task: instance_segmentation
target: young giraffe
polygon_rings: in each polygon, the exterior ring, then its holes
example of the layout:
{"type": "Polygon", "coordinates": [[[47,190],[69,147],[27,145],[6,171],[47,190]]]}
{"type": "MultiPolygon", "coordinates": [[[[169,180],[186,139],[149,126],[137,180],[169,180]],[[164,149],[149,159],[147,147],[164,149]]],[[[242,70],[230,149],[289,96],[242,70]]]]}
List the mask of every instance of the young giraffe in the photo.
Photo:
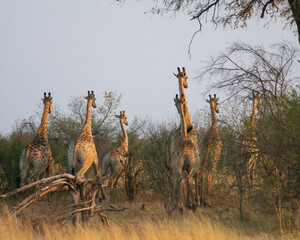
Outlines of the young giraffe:
{"type": "MultiPolygon", "coordinates": [[[[196,156],[195,164],[200,167],[200,157],[198,143],[198,136],[196,131],[193,125],[189,112],[186,97],[184,97],[183,106],[183,115],[185,119],[187,129],[187,133],[189,138],[194,145],[195,156],[196,156]]],[[[177,68],[178,72],[177,74],[174,73],[178,80],[180,97],[185,96],[185,88],[188,88],[188,84],[187,82],[188,76],[187,76],[185,68],[183,67],[181,72],[179,67],[177,68]]],[[[172,158],[178,158],[181,153],[177,150],[181,148],[182,141],[182,136],[179,135],[181,134],[177,134],[171,138],[171,154],[172,158]]],[[[200,198],[198,189],[197,187],[196,194],[196,199],[198,206],[200,203],[200,198]]],[[[200,173],[199,168],[195,176],[197,182],[196,184],[198,187],[198,178],[200,173]]]]}
{"type": "Polygon", "coordinates": [[[128,137],[124,125],[128,126],[127,118],[125,114],[125,111],[121,111],[119,115],[115,115],[116,118],[119,118],[120,124],[123,134],[124,138],[120,146],[117,148],[111,151],[104,157],[103,162],[103,168],[102,166],[103,174],[101,175],[105,176],[108,174],[108,170],[110,170],[108,186],[111,192],[113,186],[113,188],[115,188],[118,180],[122,173],[127,162],[128,144],[128,137]]]}
{"type": "Polygon", "coordinates": [[[47,133],[47,128],[48,114],[51,113],[51,109],[52,99],[50,91],[47,96],[44,92],[44,98],[42,98],[43,104],[44,104],[44,108],[40,126],[38,130],[37,134],[33,140],[23,151],[20,158],[21,187],[24,185],[26,180],[28,171],[30,167],[33,167],[33,172],[29,180],[37,179],[40,175],[46,172],[49,177],[52,173],[53,167],[54,162],[52,156],[50,147],[48,142],[47,133]]]}
{"type": "Polygon", "coordinates": [[[181,118],[181,125],[182,137],[181,146],[179,150],[180,154],[179,158],[173,159],[172,160],[171,166],[173,174],[172,177],[173,188],[171,204],[171,212],[178,205],[180,213],[183,213],[183,207],[190,208],[195,210],[197,198],[196,197],[198,187],[196,178],[194,184],[193,183],[193,177],[196,175],[200,165],[197,165],[197,152],[194,144],[188,135],[187,131],[187,126],[186,119],[184,115],[184,104],[186,100],[184,95],[179,99],[177,93],[174,101],[181,118]],[[195,187],[193,191],[192,184],[195,187]]]}
{"type": "Polygon", "coordinates": [[[73,165],[72,174],[76,174],[74,173],[77,172],[77,177],[83,178],[85,174],[92,164],[96,177],[98,173],[98,159],[96,150],[92,134],[91,123],[92,119],[91,114],[91,107],[96,108],[96,104],[95,101],[96,99],[93,91],[88,91],[88,96],[84,98],[88,100],[87,101],[86,120],[81,134],[77,140],[74,148],[73,159],[73,165]]]}
{"type": "Polygon", "coordinates": [[[207,204],[211,205],[211,188],[213,185],[214,176],[216,172],[217,164],[220,158],[222,147],[222,143],[219,135],[217,123],[217,118],[216,113],[219,113],[218,102],[219,98],[216,97],[215,93],[213,98],[209,95],[210,100],[205,100],[210,104],[211,112],[211,118],[212,124],[208,132],[207,136],[205,140],[205,145],[207,146],[207,150],[206,157],[202,163],[201,169],[202,169],[200,180],[200,186],[202,199],[202,203],[206,202],[207,204]],[[204,188],[205,182],[207,185],[207,192],[205,192],[204,188]],[[205,172],[207,172],[207,179],[205,179],[205,172]]]}
{"type": "Polygon", "coordinates": [[[249,158],[247,162],[246,174],[249,182],[249,189],[252,188],[254,179],[254,170],[259,149],[258,149],[256,144],[257,142],[256,130],[257,120],[257,112],[259,101],[259,94],[254,91],[252,91],[252,97],[249,97],[250,100],[252,100],[252,113],[250,117],[250,121],[248,126],[246,130],[243,135],[244,140],[243,138],[242,146],[241,155],[249,158]]]}

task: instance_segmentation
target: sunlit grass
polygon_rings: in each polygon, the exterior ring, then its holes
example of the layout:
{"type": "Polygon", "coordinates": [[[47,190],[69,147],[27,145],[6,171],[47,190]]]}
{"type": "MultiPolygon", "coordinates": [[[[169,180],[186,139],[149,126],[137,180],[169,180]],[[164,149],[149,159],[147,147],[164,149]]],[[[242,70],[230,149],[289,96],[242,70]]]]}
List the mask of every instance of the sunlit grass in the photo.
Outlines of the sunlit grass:
{"type": "Polygon", "coordinates": [[[300,233],[295,233],[282,236],[278,228],[274,230],[275,226],[262,222],[257,224],[267,224],[264,226],[255,227],[255,224],[248,222],[241,224],[235,220],[228,220],[224,221],[217,217],[212,217],[214,211],[205,209],[198,209],[196,213],[186,212],[182,215],[176,212],[172,216],[168,216],[159,202],[146,204],[146,209],[141,209],[139,205],[127,204],[128,210],[117,213],[108,213],[110,227],[104,227],[96,215],[89,223],[75,227],[69,222],[63,226],[52,219],[45,218],[45,216],[37,216],[37,212],[31,212],[20,217],[9,220],[4,214],[0,219],[0,239],[14,239],[18,240],[41,239],[55,239],[59,240],[78,239],[82,240],[93,239],[107,239],[111,240],[118,239],[143,239],[147,240],[158,239],[166,240],[173,239],[203,239],[207,240],[214,239],[226,239],[230,240],[251,239],[297,239],[300,233]]]}

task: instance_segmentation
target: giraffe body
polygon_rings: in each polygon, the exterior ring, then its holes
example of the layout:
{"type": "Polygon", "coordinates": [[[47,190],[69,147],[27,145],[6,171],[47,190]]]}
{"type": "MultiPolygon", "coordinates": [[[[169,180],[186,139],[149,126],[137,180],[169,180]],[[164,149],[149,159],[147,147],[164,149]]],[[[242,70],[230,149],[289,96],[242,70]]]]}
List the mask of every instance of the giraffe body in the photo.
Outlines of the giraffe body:
{"type": "Polygon", "coordinates": [[[54,162],[52,156],[51,150],[48,142],[47,133],[47,128],[48,114],[51,113],[51,109],[52,99],[50,92],[47,97],[45,92],[44,94],[44,99],[42,99],[44,104],[44,108],[40,126],[38,130],[37,134],[33,140],[23,151],[20,157],[21,186],[23,186],[27,179],[27,175],[30,167],[32,167],[33,171],[30,177],[29,176],[29,181],[35,180],[39,178],[39,176],[46,172],[50,176],[52,173],[54,162]]]}
{"type": "Polygon", "coordinates": [[[98,159],[96,150],[92,134],[91,127],[91,109],[92,107],[96,108],[95,100],[96,100],[93,90],[91,93],[88,90],[88,96],[84,99],[87,99],[86,120],[81,134],[77,140],[74,147],[73,160],[73,167],[72,172],[73,174],[77,173],[77,177],[84,178],[85,175],[89,168],[93,165],[94,171],[96,176],[98,173],[98,159]]]}

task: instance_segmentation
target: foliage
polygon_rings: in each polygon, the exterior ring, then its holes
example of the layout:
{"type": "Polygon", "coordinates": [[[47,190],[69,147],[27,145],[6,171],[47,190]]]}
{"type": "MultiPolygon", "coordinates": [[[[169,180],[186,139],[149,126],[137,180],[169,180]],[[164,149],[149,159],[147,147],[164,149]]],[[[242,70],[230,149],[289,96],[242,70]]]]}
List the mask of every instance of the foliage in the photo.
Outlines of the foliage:
{"type": "Polygon", "coordinates": [[[9,138],[5,137],[0,137],[0,192],[2,190],[1,189],[10,190],[14,189],[18,185],[17,180],[18,175],[19,177],[19,159],[21,154],[26,144],[22,143],[21,138],[16,134],[12,134],[9,138]]]}
{"type": "Polygon", "coordinates": [[[299,176],[300,172],[300,121],[300,97],[296,90],[294,90],[280,98],[282,99],[271,98],[268,105],[269,109],[263,113],[259,120],[258,127],[259,144],[261,147],[261,155],[260,162],[262,170],[262,179],[263,187],[272,189],[271,193],[276,202],[280,201],[289,203],[293,202],[292,206],[296,208],[294,200],[298,199],[300,195],[299,184],[300,180],[299,176]]]}
{"type": "Polygon", "coordinates": [[[209,21],[216,26],[232,26],[233,28],[242,27],[247,27],[247,22],[253,18],[263,18],[267,15],[271,19],[281,18],[285,20],[287,25],[293,26],[295,23],[298,30],[299,44],[300,42],[300,5],[299,1],[287,0],[245,0],[241,1],[231,0],[162,0],[160,1],[156,0],[152,12],[155,13],[175,12],[182,11],[186,12],[191,16],[191,20],[197,19],[200,24],[200,29],[203,22],[209,21]]]}

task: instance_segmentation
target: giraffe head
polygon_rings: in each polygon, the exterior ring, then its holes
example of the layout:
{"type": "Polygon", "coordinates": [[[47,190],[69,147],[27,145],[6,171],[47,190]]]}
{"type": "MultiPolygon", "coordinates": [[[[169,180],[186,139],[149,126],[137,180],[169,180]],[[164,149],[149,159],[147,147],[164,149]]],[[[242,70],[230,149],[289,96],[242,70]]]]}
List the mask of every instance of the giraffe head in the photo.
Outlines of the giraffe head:
{"type": "Polygon", "coordinates": [[[83,97],[89,101],[92,101],[92,105],[94,109],[95,108],[97,107],[95,102],[96,98],[95,99],[94,91],[91,91],[91,94],[90,91],[88,91],[88,95],[89,96],[83,97]]]}
{"type": "Polygon", "coordinates": [[[51,97],[51,93],[49,91],[48,93],[48,97],[45,91],[44,93],[44,98],[41,98],[43,102],[43,104],[46,106],[48,106],[49,112],[48,110],[49,115],[51,113],[51,109],[52,101],[53,97],[51,97]]]}
{"type": "Polygon", "coordinates": [[[209,95],[210,100],[206,100],[207,103],[210,103],[212,109],[217,113],[219,113],[218,104],[218,100],[220,99],[216,97],[216,94],[214,94],[214,97],[211,97],[211,95],[209,95]]]}
{"type": "Polygon", "coordinates": [[[259,109],[259,100],[261,97],[259,93],[260,92],[258,92],[254,90],[252,90],[252,96],[248,96],[249,99],[253,101],[253,109],[259,109]]]}
{"type": "Polygon", "coordinates": [[[185,95],[183,94],[180,99],[178,96],[178,95],[177,93],[174,99],[175,105],[179,114],[181,114],[181,104],[183,104],[185,100],[185,95]]]}
{"type": "Polygon", "coordinates": [[[182,84],[184,88],[188,88],[188,82],[187,84],[188,75],[187,77],[185,69],[183,66],[182,70],[181,72],[179,67],[177,68],[178,72],[176,75],[174,72],[174,75],[178,78],[179,82],[179,86],[180,85],[182,84]]]}
{"type": "Polygon", "coordinates": [[[127,118],[125,114],[125,111],[120,111],[120,115],[115,115],[115,117],[121,119],[119,120],[127,126],[128,126],[127,118]]]}

